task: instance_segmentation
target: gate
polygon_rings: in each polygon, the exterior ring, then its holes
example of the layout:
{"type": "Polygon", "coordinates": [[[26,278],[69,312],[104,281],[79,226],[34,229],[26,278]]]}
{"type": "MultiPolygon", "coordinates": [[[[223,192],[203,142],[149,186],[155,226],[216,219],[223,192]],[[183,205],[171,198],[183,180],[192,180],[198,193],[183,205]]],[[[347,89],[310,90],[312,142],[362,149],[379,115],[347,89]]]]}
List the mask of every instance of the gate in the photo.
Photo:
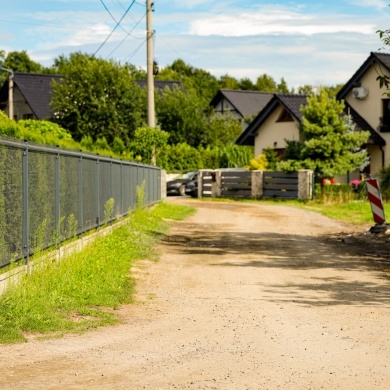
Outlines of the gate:
{"type": "Polygon", "coordinates": [[[263,197],[284,198],[298,198],[298,186],[299,182],[298,177],[298,172],[287,173],[281,172],[269,171],[265,171],[263,175],[263,197]]]}

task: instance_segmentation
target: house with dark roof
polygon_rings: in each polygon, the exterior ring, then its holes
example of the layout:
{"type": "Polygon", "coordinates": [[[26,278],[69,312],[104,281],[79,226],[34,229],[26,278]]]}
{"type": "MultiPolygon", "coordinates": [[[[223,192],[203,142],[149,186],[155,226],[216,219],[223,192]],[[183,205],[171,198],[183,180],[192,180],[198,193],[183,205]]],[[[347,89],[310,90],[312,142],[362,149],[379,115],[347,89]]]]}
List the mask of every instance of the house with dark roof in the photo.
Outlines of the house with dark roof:
{"type": "MultiPolygon", "coordinates": [[[[52,98],[52,82],[61,80],[62,76],[50,74],[36,74],[30,73],[14,72],[13,81],[13,93],[14,119],[50,119],[52,116],[52,111],[50,106],[50,102],[52,98]]],[[[9,106],[9,82],[7,79],[0,90],[0,109],[4,111],[8,114],[9,106]]]]}
{"type": "MultiPolygon", "coordinates": [[[[60,81],[64,77],[60,75],[14,72],[13,81],[14,86],[13,91],[14,119],[29,119],[48,120],[52,118],[52,109],[50,105],[53,90],[52,83],[60,81]]],[[[4,110],[8,116],[9,110],[9,82],[7,79],[0,90],[0,110],[4,110]]],[[[154,84],[156,89],[161,90],[167,88],[172,89],[176,86],[182,89],[182,83],[175,81],[167,81],[155,80],[154,84]]],[[[136,80],[137,84],[142,88],[147,87],[146,80],[136,80]]]]}
{"type": "MultiPolygon", "coordinates": [[[[390,164],[390,103],[389,97],[384,94],[384,90],[380,88],[377,78],[378,74],[385,74],[390,75],[390,54],[376,53],[371,53],[369,57],[359,69],[343,87],[337,95],[337,99],[345,101],[345,114],[350,114],[357,130],[370,131],[369,140],[365,146],[370,157],[370,165],[367,173],[377,174],[381,168],[390,164]]],[[[264,107],[235,142],[240,145],[252,145],[255,149],[255,156],[261,155],[265,148],[273,147],[278,154],[282,155],[286,145],[285,139],[292,140],[300,140],[298,126],[302,118],[300,110],[301,106],[306,104],[307,97],[302,95],[290,95],[274,94],[268,104],[264,107]]]]}
{"type": "Polygon", "coordinates": [[[240,145],[251,145],[255,147],[255,156],[260,155],[264,149],[269,147],[274,148],[277,153],[281,155],[286,147],[285,139],[292,140],[300,140],[299,130],[297,126],[301,121],[302,115],[299,108],[306,103],[307,95],[279,94],[272,94],[272,96],[270,100],[235,142],[240,145]]]}
{"type": "Polygon", "coordinates": [[[272,93],[265,92],[251,91],[220,89],[211,101],[210,104],[216,113],[226,114],[229,113],[239,120],[244,130],[248,126],[247,119],[252,119],[259,113],[272,97],[272,93]]]}
{"type": "Polygon", "coordinates": [[[382,74],[390,76],[390,54],[372,52],[366,60],[352,76],[338,93],[337,98],[345,101],[347,109],[349,109],[358,127],[364,130],[369,130],[371,134],[367,150],[370,157],[370,173],[375,175],[384,167],[390,165],[390,97],[385,94],[386,91],[380,87],[377,77],[382,74]]]}

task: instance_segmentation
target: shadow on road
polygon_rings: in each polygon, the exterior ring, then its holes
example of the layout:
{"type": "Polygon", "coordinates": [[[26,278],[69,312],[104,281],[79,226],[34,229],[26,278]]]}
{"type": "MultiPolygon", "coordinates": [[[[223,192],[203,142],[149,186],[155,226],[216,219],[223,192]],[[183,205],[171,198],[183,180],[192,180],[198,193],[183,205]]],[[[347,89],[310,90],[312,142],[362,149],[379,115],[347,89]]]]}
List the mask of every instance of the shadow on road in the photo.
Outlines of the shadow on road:
{"type": "Polygon", "coordinates": [[[298,235],[293,234],[263,233],[253,233],[237,231],[227,232],[209,229],[202,230],[186,229],[184,224],[183,234],[175,234],[165,237],[163,243],[174,246],[178,252],[183,254],[183,259],[190,255],[191,264],[208,264],[213,267],[250,267],[259,272],[259,284],[266,293],[264,299],[294,302],[301,305],[390,305],[390,288],[389,277],[390,261],[383,256],[384,252],[383,245],[368,245],[366,240],[360,241],[351,237],[347,239],[298,235]],[[284,285],[272,285],[263,280],[261,270],[274,269],[291,275],[289,282],[284,285]],[[352,271],[360,271],[362,277],[351,276],[352,271]],[[376,275],[367,281],[365,275],[368,273],[376,275]],[[310,277],[302,277],[308,275],[301,272],[306,270],[310,272],[310,277]],[[320,271],[326,269],[326,276],[322,276],[320,271]]]}

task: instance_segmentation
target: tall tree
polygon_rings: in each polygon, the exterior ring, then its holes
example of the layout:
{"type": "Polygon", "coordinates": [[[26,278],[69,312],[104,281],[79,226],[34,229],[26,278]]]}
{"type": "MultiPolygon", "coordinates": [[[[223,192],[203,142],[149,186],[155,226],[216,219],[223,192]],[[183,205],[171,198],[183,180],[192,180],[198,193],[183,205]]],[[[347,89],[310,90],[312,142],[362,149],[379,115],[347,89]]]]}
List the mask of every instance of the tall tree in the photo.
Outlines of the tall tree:
{"type": "Polygon", "coordinates": [[[256,87],[258,91],[271,92],[277,92],[277,85],[274,79],[270,76],[266,74],[262,74],[264,75],[259,76],[256,81],[256,87]]]}
{"type": "Polygon", "coordinates": [[[205,134],[205,140],[204,144],[214,147],[218,146],[218,147],[234,143],[242,131],[242,126],[238,120],[234,118],[232,114],[228,113],[226,114],[216,113],[210,116],[206,129],[205,134]]]}
{"type": "Polygon", "coordinates": [[[175,87],[172,91],[168,87],[161,93],[156,95],[156,115],[159,125],[162,129],[170,134],[169,143],[174,144],[185,142],[191,146],[197,147],[205,142],[205,129],[207,125],[207,116],[202,106],[202,102],[194,90],[185,90],[175,87]]]}
{"type": "Polygon", "coordinates": [[[75,140],[80,141],[83,137],[90,136],[94,140],[106,138],[111,146],[116,136],[126,143],[132,138],[135,130],[146,122],[146,92],[141,90],[132,77],[130,69],[113,61],[106,61],[83,53],[73,53],[68,58],[62,56],[55,60],[55,64],[64,78],[61,82],[54,85],[53,98],[52,103],[55,121],[65,128],[70,131],[75,140]]]}
{"type": "MultiPolygon", "coordinates": [[[[12,70],[16,72],[35,73],[56,73],[56,69],[52,67],[50,68],[45,67],[38,63],[32,60],[29,56],[26,50],[20,51],[13,51],[9,52],[5,56],[5,51],[1,49],[0,54],[0,58],[1,66],[8,69],[12,70]]],[[[0,81],[3,82],[7,77],[7,72],[1,72],[0,81]]]]}
{"type": "Polygon", "coordinates": [[[156,77],[159,80],[176,80],[182,82],[186,90],[193,90],[200,99],[203,106],[207,106],[212,98],[218,90],[219,86],[217,78],[205,70],[196,68],[187,64],[182,59],[177,59],[169,66],[162,69],[156,77]]]}
{"type": "Polygon", "coordinates": [[[368,162],[366,150],[362,150],[362,146],[368,139],[369,131],[355,131],[355,126],[350,117],[343,114],[344,104],[329,96],[325,90],[321,90],[319,95],[313,95],[307,98],[307,105],[302,107],[302,121],[299,127],[303,143],[289,142],[285,153],[292,159],[282,161],[278,164],[280,169],[286,170],[311,169],[315,171],[317,179],[328,178],[344,174],[349,171],[364,167],[368,162]]]}
{"type": "Polygon", "coordinates": [[[245,78],[240,79],[239,83],[241,91],[242,90],[251,90],[255,91],[257,89],[255,84],[253,84],[253,82],[247,77],[243,77],[245,78]]]}
{"type": "Polygon", "coordinates": [[[236,90],[240,89],[240,84],[238,80],[233,77],[232,77],[227,74],[223,75],[222,75],[219,80],[219,84],[220,88],[231,89],[236,90]]]}

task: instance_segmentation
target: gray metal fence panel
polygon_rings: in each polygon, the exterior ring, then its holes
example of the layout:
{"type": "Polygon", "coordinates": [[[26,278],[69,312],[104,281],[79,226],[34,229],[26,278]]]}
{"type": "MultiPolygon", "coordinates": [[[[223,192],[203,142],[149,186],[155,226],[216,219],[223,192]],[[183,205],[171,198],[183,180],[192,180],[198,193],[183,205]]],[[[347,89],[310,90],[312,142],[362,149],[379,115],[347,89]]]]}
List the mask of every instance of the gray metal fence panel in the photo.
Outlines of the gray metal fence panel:
{"type": "Polygon", "coordinates": [[[146,206],[161,200],[161,172],[159,168],[80,152],[22,142],[4,138],[0,140],[0,267],[7,265],[14,259],[25,258],[28,263],[29,256],[39,250],[55,245],[64,240],[98,227],[105,222],[121,217],[137,207],[137,187],[145,183],[145,195],[144,202],[146,206]],[[114,201],[114,207],[109,216],[106,209],[107,202],[111,197],[114,201]]]}

